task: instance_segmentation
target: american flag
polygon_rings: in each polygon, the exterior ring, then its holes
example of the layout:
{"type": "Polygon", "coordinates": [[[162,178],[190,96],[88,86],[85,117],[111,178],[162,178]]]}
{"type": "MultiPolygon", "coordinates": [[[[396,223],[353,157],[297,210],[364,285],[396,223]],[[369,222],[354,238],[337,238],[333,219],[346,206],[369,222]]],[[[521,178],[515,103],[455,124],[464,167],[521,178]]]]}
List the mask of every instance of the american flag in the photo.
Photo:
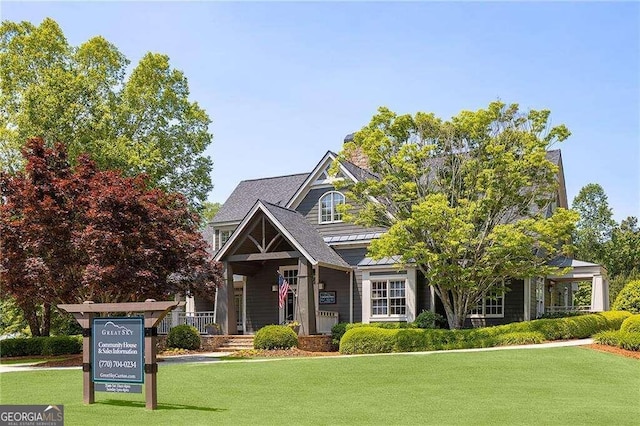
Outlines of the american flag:
{"type": "Polygon", "coordinates": [[[289,284],[287,280],[278,272],[279,296],[279,307],[283,309],[286,299],[289,288],[289,284]]]}

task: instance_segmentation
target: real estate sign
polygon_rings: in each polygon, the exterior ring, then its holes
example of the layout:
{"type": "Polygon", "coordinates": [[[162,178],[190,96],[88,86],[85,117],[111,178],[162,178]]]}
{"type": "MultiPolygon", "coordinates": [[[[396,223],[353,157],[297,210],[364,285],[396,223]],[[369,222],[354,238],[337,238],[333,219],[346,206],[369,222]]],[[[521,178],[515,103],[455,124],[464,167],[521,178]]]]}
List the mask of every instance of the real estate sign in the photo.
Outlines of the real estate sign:
{"type": "Polygon", "coordinates": [[[92,322],[92,359],[91,366],[93,382],[128,383],[144,383],[144,323],[142,317],[112,317],[110,318],[94,318],[92,322]]]}

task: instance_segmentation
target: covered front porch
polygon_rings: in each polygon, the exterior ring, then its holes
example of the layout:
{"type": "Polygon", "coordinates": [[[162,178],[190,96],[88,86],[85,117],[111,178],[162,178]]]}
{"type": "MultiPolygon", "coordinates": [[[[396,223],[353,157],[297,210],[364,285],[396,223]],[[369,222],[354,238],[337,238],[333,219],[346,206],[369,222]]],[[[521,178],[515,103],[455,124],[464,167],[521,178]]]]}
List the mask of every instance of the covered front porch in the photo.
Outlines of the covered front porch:
{"type": "Polygon", "coordinates": [[[299,324],[299,335],[311,335],[330,332],[331,327],[342,318],[348,317],[350,281],[352,277],[351,267],[327,245],[320,236],[299,213],[271,204],[258,201],[214,258],[224,264],[224,285],[217,291],[215,307],[215,322],[220,325],[224,334],[251,334],[268,324],[281,324],[294,321],[299,324]],[[290,287],[281,304],[279,299],[278,274],[282,275],[290,287]]]}
{"type": "Polygon", "coordinates": [[[538,316],[545,313],[568,312],[601,312],[609,309],[609,291],[606,270],[600,265],[564,257],[560,257],[550,262],[551,265],[563,268],[571,268],[566,274],[549,276],[544,280],[542,289],[537,289],[536,297],[538,305],[538,316]],[[579,283],[590,282],[591,286],[590,304],[578,303],[575,296],[579,289],[579,283]]]}

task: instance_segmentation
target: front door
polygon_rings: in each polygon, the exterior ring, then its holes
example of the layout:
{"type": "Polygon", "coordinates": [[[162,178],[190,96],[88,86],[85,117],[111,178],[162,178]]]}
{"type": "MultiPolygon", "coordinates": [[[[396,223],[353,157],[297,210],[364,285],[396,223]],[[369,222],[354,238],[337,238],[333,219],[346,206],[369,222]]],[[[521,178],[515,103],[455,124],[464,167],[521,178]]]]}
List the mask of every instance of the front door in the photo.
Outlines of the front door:
{"type": "Polygon", "coordinates": [[[289,290],[283,307],[279,309],[279,320],[281,324],[290,321],[297,320],[298,315],[296,311],[297,305],[296,295],[297,293],[297,279],[298,273],[297,266],[284,266],[280,268],[280,272],[284,278],[289,284],[289,290]]]}

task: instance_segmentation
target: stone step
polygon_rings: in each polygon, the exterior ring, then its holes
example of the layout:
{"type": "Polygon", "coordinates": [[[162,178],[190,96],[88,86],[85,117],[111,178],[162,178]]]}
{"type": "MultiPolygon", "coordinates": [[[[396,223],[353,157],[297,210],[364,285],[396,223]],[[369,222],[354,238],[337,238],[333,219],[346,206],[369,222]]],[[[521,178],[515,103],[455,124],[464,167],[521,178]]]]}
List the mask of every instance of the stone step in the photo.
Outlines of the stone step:
{"type": "Polygon", "coordinates": [[[250,335],[232,335],[227,341],[214,350],[220,352],[227,352],[253,349],[253,342],[254,336],[250,335]]]}

